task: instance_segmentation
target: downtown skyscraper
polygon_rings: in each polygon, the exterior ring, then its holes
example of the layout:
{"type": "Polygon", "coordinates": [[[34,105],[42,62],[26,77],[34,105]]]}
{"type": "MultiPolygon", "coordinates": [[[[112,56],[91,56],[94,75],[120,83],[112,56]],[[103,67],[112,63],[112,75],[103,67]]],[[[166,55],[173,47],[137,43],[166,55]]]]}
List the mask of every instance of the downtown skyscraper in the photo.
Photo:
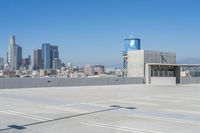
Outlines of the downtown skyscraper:
{"type": "Polygon", "coordinates": [[[59,58],[59,55],[58,46],[54,45],[50,45],[49,43],[43,43],[42,46],[42,54],[43,68],[46,69],[52,69],[53,67],[53,61],[55,58],[59,58]]]}
{"type": "Polygon", "coordinates": [[[42,49],[38,49],[34,50],[33,56],[34,60],[33,58],[34,64],[34,68],[35,70],[42,69],[43,68],[42,63],[42,49]]]}
{"type": "Polygon", "coordinates": [[[9,46],[8,55],[8,59],[9,69],[12,70],[18,70],[22,63],[22,47],[21,47],[18,45],[16,45],[15,38],[15,36],[11,34],[10,39],[9,46]]]}
{"type": "Polygon", "coordinates": [[[10,36],[9,48],[8,55],[8,59],[9,69],[13,70],[14,69],[14,65],[15,63],[14,59],[15,45],[16,45],[15,42],[15,36],[13,35],[10,36]]]}
{"type": "Polygon", "coordinates": [[[18,46],[20,45],[15,45],[14,59],[15,60],[14,69],[18,70],[21,66],[22,64],[22,47],[18,46]]]}

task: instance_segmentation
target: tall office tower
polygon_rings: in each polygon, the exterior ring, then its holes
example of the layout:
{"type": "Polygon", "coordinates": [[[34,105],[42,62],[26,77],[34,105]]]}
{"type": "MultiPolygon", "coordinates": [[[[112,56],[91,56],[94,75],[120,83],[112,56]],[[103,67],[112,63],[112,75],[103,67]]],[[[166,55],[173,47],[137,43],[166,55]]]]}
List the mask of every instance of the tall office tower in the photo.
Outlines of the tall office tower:
{"type": "Polygon", "coordinates": [[[15,36],[11,34],[10,39],[9,48],[8,55],[8,59],[9,69],[14,70],[14,65],[15,63],[14,60],[15,62],[14,57],[15,53],[14,55],[15,51],[15,36]]]}
{"type": "Polygon", "coordinates": [[[42,56],[43,68],[45,69],[49,69],[53,68],[53,61],[55,58],[59,58],[58,46],[50,45],[49,43],[45,43],[43,44],[42,45],[42,56]]]}
{"type": "Polygon", "coordinates": [[[51,46],[51,52],[52,58],[59,58],[58,46],[52,45],[51,46]]]}
{"type": "Polygon", "coordinates": [[[16,45],[15,38],[15,37],[12,33],[10,37],[9,50],[7,56],[8,63],[9,65],[9,69],[11,70],[15,70],[19,69],[19,68],[22,64],[22,47],[21,47],[18,45],[16,45]]]}
{"type": "Polygon", "coordinates": [[[0,57],[0,70],[4,70],[4,61],[3,57],[0,57]]]}
{"type": "Polygon", "coordinates": [[[45,43],[43,44],[42,45],[42,56],[43,68],[46,69],[50,69],[50,64],[51,60],[50,55],[50,45],[51,44],[45,43]]]}
{"type": "Polygon", "coordinates": [[[58,60],[59,58],[58,46],[52,45],[50,47],[50,62],[51,60],[50,64],[50,68],[53,68],[53,60],[57,58],[58,60]]]}
{"type": "Polygon", "coordinates": [[[34,51],[34,68],[35,70],[42,69],[42,50],[41,49],[37,49],[35,50],[34,51]]]}
{"type": "Polygon", "coordinates": [[[14,58],[14,69],[16,70],[20,69],[18,68],[22,66],[22,47],[18,46],[20,45],[15,45],[14,58]]]}

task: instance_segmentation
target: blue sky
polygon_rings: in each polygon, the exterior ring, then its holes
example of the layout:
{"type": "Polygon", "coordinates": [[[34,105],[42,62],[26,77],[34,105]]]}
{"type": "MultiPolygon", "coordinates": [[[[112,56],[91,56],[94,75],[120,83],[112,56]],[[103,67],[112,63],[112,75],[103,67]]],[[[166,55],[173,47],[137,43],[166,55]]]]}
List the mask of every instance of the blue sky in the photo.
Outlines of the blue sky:
{"type": "Polygon", "coordinates": [[[176,52],[179,61],[200,63],[200,0],[0,0],[0,56],[6,57],[6,53],[8,49],[9,39],[10,34],[12,33],[16,35],[16,42],[23,47],[23,56],[33,55],[33,50],[41,47],[42,43],[48,42],[59,46],[60,56],[63,62],[67,62],[70,61],[77,65],[90,64],[106,64],[104,65],[118,64],[122,63],[122,57],[121,53],[124,43],[123,39],[129,37],[131,33],[134,33],[135,37],[141,38],[141,45],[142,49],[176,52]]]}

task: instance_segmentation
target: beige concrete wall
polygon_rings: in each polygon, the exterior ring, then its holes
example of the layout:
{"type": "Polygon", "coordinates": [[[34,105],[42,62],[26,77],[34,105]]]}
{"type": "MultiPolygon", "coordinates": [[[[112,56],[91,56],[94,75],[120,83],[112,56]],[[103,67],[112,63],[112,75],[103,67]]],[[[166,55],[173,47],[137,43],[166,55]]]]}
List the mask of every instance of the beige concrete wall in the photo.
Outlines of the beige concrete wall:
{"type": "Polygon", "coordinates": [[[149,84],[156,85],[176,85],[176,77],[151,77],[151,83],[149,84]]]}
{"type": "Polygon", "coordinates": [[[146,50],[138,50],[134,51],[128,51],[128,68],[127,66],[128,77],[145,77],[145,64],[148,63],[157,63],[172,64],[176,64],[176,54],[174,53],[166,52],[162,52],[146,50]]]}
{"type": "Polygon", "coordinates": [[[142,50],[139,50],[135,51],[129,51],[128,54],[128,70],[127,68],[128,73],[128,77],[144,77],[144,51],[142,50]]]}
{"type": "Polygon", "coordinates": [[[17,88],[27,88],[46,87],[56,87],[73,86],[78,86],[103,85],[111,85],[130,84],[143,84],[143,78],[139,77],[135,77],[131,78],[4,78],[0,79],[0,89],[17,88]]]}

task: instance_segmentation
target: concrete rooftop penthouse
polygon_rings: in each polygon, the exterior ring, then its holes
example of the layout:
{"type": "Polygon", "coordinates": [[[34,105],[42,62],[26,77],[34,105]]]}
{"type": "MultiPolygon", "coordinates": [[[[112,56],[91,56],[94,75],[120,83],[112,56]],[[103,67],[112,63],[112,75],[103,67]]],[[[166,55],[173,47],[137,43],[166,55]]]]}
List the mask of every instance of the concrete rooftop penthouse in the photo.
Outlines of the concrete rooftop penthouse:
{"type": "Polygon", "coordinates": [[[0,89],[0,133],[78,133],[115,133],[113,132],[122,133],[198,133],[200,130],[200,104],[199,106],[200,98],[200,85],[188,85],[166,86],[140,85],[119,85],[115,86],[96,86],[62,87],[38,88],[10,89],[0,89]]]}

